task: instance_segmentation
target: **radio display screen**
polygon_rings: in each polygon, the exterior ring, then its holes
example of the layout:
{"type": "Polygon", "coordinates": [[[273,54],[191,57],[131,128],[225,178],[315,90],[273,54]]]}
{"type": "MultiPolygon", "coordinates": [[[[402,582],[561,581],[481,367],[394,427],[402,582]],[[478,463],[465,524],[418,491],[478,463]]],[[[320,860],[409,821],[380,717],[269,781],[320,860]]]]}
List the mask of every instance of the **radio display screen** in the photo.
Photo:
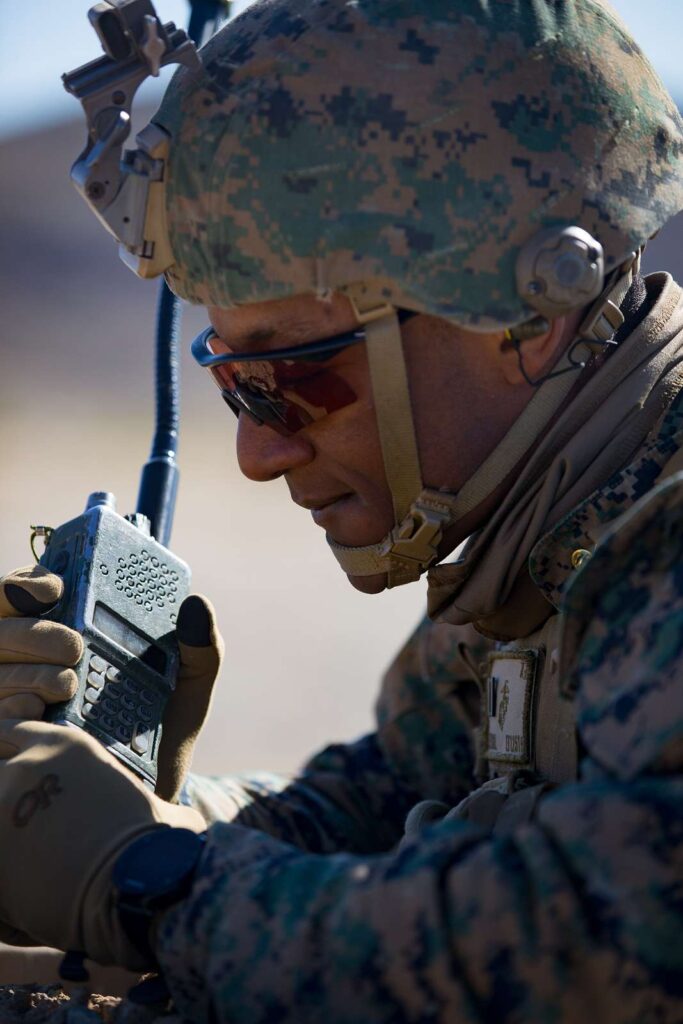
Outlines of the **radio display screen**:
{"type": "Polygon", "coordinates": [[[93,625],[102,633],[121,647],[133,657],[137,658],[159,674],[164,675],[167,664],[167,657],[164,651],[122,617],[98,601],[95,606],[93,625]]]}

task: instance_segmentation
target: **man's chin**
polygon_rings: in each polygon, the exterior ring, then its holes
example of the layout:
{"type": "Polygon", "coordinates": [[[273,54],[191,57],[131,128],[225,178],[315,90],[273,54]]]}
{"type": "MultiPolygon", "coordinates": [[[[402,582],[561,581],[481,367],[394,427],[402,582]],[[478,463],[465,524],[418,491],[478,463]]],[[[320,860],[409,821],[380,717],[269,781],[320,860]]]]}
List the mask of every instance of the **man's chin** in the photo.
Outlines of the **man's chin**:
{"type": "Polygon", "coordinates": [[[363,593],[370,594],[377,594],[383,591],[387,586],[387,573],[374,574],[362,576],[347,574],[349,581],[354,588],[363,593]]]}

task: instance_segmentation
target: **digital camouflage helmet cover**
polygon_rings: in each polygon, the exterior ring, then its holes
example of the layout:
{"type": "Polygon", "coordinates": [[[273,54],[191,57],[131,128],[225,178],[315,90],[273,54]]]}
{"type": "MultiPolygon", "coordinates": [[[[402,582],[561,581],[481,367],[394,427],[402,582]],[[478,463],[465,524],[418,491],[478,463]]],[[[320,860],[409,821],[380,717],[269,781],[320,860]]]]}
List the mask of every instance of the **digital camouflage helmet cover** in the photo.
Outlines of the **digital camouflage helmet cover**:
{"type": "Polygon", "coordinates": [[[166,206],[174,265],[167,274],[172,288],[191,302],[224,306],[364,283],[396,306],[427,311],[477,330],[511,326],[533,316],[536,309],[517,291],[516,264],[521,247],[544,226],[579,225],[602,243],[608,273],[683,206],[683,145],[680,114],[653,69],[610,7],[601,0],[277,0],[256,3],[214,37],[201,52],[203,75],[179,70],[154,120],[172,135],[166,206]]]}

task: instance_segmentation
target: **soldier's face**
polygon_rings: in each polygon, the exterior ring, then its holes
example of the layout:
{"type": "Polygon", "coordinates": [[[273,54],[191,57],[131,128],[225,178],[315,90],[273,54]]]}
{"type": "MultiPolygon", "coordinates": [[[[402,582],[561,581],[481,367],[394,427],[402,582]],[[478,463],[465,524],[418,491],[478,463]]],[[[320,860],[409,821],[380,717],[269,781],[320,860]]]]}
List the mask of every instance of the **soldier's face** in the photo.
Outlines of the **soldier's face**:
{"type": "MultiPolygon", "coordinates": [[[[356,344],[335,355],[328,365],[349,385],[357,400],[287,437],[242,415],[238,419],[237,454],[241,471],[252,481],[269,481],[284,475],[293,501],[311,512],[312,519],[340,544],[355,546],[380,542],[394,525],[391,495],[386,482],[375,417],[365,344],[356,344]]],[[[515,363],[500,334],[474,334],[427,315],[417,315],[403,325],[402,332],[423,480],[427,487],[457,491],[500,440],[533,393],[516,371],[515,363]]],[[[306,295],[228,310],[209,308],[210,319],[219,337],[235,352],[252,352],[303,344],[352,330],[357,325],[349,301],[339,294],[326,301],[306,295]]],[[[364,592],[377,592],[385,586],[384,576],[350,577],[352,584],[364,592]]],[[[450,549],[464,537],[449,536],[450,549]]]]}

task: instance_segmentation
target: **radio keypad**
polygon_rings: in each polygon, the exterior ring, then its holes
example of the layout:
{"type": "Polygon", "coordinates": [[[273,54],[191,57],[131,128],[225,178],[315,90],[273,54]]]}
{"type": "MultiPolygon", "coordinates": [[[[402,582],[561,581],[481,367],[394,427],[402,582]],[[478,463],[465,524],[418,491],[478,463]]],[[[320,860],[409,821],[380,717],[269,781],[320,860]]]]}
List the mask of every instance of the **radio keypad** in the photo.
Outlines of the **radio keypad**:
{"type": "Polygon", "coordinates": [[[84,695],[81,713],[85,720],[96,724],[120,742],[130,747],[134,753],[143,756],[149,752],[153,741],[153,732],[149,728],[156,719],[153,710],[159,701],[152,689],[139,686],[119,669],[107,663],[100,655],[92,654],[88,666],[87,684],[84,695]]]}
{"type": "Polygon", "coordinates": [[[105,682],[105,677],[100,673],[92,670],[88,672],[87,680],[90,685],[99,689],[103,687],[105,682]]]}

